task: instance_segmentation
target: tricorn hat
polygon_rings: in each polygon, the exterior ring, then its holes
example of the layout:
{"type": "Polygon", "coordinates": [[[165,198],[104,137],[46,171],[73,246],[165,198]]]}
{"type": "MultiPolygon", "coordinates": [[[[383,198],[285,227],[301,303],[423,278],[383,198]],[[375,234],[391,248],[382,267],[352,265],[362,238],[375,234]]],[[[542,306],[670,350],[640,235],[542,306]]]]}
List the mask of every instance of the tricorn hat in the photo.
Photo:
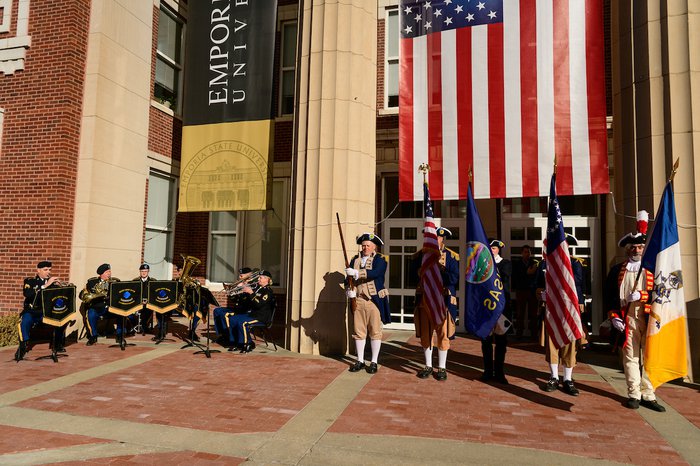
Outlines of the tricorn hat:
{"type": "Polygon", "coordinates": [[[566,234],[566,239],[568,246],[577,246],[578,244],[578,240],[574,236],[570,234],[566,234]]]}
{"type": "Polygon", "coordinates": [[[646,244],[649,215],[645,210],[642,210],[637,213],[637,227],[636,232],[630,232],[621,238],[618,243],[618,247],[624,247],[628,245],[642,245],[646,244]]]}
{"type": "Polygon", "coordinates": [[[490,247],[494,247],[494,246],[499,248],[499,251],[503,249],[505,247],[505,243],[498,239],[490,238],[489,239],[489,245],[490,247]]]}
{"type": "Polygon", "coordinates": [[[365,241],[370,241],[377,245],[377,246],[381,246],[385,243],[381,240],[381,238],[376,235],[372,233],[363,233],[357,237],[356,242],[359,246],[360,245],[365,241]]]}
{"type": "Polygon", "coordinates": [[[448,238],[448,239],[452,237],[452,232],[448,229],[444,227],[439,227],[436,229],[436,233],[438,237],[443,237],[448,238]]]}

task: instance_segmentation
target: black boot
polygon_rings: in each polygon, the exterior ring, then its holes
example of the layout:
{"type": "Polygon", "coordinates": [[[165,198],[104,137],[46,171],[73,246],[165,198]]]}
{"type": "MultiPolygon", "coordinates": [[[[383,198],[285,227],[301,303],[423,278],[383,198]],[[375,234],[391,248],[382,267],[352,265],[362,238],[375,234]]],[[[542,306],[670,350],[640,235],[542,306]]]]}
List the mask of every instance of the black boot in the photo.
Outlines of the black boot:
{"type": "Polygon", "coordinates": [[[508,384],[507,380],[504,373],[504,367],[505,357],[507,349],[507,335],[497,335],[494,337],[495,341],[494,372],[494,377],[497,382],[504,384],[508,384]]]}
{"type": "Polygon", "coordinates": [[[19,345],[14,357],[15,361],[19,362],[19,361],[23,359],[27,351],[27,344],[25,341],[21,341],[20,340],[19,345]]]}
{"type": "Polygon", "coordinates": [[[484,371],[480,381],[487,382],[493,379],[494,370],[493,363],[493,356],[492,337],[490,336],[481,341],[482,354],[483,358],[484,371]]]}

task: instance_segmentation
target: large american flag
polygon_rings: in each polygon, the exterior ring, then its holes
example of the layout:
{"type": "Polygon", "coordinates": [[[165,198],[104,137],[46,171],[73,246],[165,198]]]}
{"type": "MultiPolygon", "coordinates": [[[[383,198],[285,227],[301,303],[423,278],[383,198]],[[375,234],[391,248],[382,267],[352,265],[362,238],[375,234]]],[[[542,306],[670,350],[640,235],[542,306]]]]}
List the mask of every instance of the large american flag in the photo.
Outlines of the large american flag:
{"type": "Polygon", "coordinates": [[[475,198],[493,198],[546,196],[555,154],[558,163],[559,191],[561,195],[604,193],[609,192],[608,177],[604,75],[604,45],[602,0],[402,0],[400,4],[399,151],[400,200],[420,200],[422,178],[416,167],[427,162],[431,168],[429,181],[434,199],[466,199],[469,167],[473,167],[473,193],[475,198]]]}
{"type": "Polygon", "coordinates": [[[546,272],[545,276],[546,290],[546,313],[545,322],[548,334],[556,347],[560,348],[577,339],[582,338],[582,328],[579,311],[579,305],[572,268],[565,235],[562,217],[558,202],[556,190],[556,175],[553,173],[551,180],[548,217],[546,253],[546,272]]]}
{"type": "Polygon", "coordinates": [[[428,312],[431,320],[436,327],[442,324],[446,317],[447,311],[443,291],[443,282],[439,267],[439,262],[441,255],[438,244],[436,226],[434,222],[434,215],[428,187],[428,183],[423,182],[424,200],[424,208],[425,218],[423,234],[424,238],[422,253],[422,260],[419,272],[420,279],[419,283],[423,293],[423,300],[422,304],[428,312]]]}

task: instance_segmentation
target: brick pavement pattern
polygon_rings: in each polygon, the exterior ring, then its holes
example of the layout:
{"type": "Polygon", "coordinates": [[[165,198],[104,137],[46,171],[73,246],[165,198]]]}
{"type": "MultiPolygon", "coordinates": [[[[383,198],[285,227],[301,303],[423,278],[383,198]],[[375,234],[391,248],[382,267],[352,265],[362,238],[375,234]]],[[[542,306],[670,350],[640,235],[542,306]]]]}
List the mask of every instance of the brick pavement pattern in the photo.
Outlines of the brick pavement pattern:
{"type": "Polygon", "coordinates": [[[104,339],[96,346],[86,347],[82,341],[68,347],[69,357],[56,362],[33,359],[48,352],[47,344],[37,344],[27,361],[12,362],[13,348],[0,349],[0,464],[270,464],[426,464],[499,464],[517,459],[517,464],[700,464],[700,398],[697,385],[668,383],[657,392],[662,403],[670,409],[664,414],[624,409],[624,378],[616,366],[616,359],[600,350],[581,354],[583,360],[573,373],[581,395],[575,399],[560,391],[545,394],[540,388],[549,375],[542,352],[535,344],[515,343],[509,349],[506,361],[509,385],[481,383],[480,343],[463,335],[454,340],[448,360],[448,379],[444,382],[414,377],[423,364],[419,342],[408,332],[387,332],[378,374],[348,373],[350,358],[335,359],[273,351],[263,346],[246,355],[224,352],[207,357],[193,354],[194,349],[180,349],[181,341],[155,346],[147,336],[129,339],[137,344],[122,351],[107,346],[114,341],[104,339]]]}

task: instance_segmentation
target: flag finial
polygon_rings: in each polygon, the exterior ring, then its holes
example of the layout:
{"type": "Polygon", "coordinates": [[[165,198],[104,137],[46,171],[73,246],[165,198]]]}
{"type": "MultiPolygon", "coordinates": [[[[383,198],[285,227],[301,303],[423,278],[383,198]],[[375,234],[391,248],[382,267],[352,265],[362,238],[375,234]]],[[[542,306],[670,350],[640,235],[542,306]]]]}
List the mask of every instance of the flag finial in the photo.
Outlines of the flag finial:
{"type": "Polygon", "coordinates": [[[426,181],[427,175],[430,170],[430,168],[429,164],[425,163],[423,163],[419,165],[418,170],[420,172],[423,174],[423,182],[426,183],[426,181]]]}
{"type": "Polygon", "coordinates": [[[673,166],[672,171],[669,177],[668,182],[672,182],[674,178],[678,168],[680,159],[678,157],[675,162],[673,166]]]}

